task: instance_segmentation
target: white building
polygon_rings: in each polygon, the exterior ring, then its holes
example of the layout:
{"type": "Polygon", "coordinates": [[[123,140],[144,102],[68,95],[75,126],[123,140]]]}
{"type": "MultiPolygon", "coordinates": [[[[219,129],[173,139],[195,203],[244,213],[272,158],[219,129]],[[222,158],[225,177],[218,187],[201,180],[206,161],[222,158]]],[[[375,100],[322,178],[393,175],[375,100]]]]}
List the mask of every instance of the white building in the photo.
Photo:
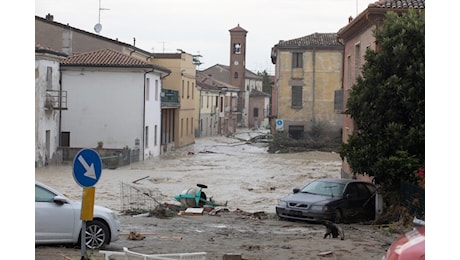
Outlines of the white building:
{"type": "Polygon", "coordinates": [[[140,154],[140,160],[146,159],[160,155],[161,105],[161,99],[162,77],[170,73],[169,69],[157,65],[153,65],[111,49],[104,49],[95,51],[77,54],[67,58],[61,61],[62,85],[68,96],[67,110],[63,112],[61,131],[62,135],[61,146],[72,148],[95,148],[100,147],[107,149],[139,148],[140,154]]]}
{"type": "Polygon", "coordinates": [[[63,97],[59,82],[60,77],[59,64],[60,60],[68,56],[66,54],[58,52],[38,46],[36,46],[35,51],[35,166],[38,167],[46,166],[53,161],[58,162],[62,158],[58,155],[59,139],[59,129],[60,111],[65,108],[65,94],[63,97]],[[61,104],[58,100],[62,100],[61,104]]]}

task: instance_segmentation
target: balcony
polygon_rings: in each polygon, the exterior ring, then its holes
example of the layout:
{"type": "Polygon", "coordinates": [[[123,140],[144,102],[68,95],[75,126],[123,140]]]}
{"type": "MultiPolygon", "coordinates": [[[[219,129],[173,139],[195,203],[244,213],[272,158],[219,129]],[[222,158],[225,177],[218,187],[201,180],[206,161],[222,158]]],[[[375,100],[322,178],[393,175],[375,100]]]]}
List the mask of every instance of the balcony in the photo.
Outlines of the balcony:
{"type": "Polygon", "coordinates": [[[164,89],[162,89],[161,92],[161,107],[164,108],[168,108],[168,107],[172,108],[176,108],[180,107],[179,94],[179,92],[174,90],[164,89]]]}
{"type": "Polygon", "coordinates": [[[46,90],[46,93],[45,108],[51,110],[67,110],[67,91],[53,90],[46,90]]]}

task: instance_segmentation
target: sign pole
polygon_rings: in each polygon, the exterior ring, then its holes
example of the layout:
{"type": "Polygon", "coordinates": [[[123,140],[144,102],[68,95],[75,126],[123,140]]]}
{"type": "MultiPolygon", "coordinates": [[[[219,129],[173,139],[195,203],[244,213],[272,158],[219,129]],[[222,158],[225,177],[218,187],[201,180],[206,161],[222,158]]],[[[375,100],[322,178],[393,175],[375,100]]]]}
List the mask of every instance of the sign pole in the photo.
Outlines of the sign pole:
{"type": "Polygon", "coordinates": [[[81,230],[81,260],[87,260],[86,253],[86,231],[87,221],[91,221],[93,218],[95,191],[94,185],[98,182],[101,175],[102,167],[102,163],[99,154],[95,151],[91,149],[82,149],[76,155],[73,162],[73,175],[74,179],[79,185],[83,187],[83,192],[81,210],[82,229],[81,230]]]}
{"type": "Polygon", "coordinates": [[[86,260],[86,220],[82,220],[82,224],[81,241],[81,260],[86,260]]]}

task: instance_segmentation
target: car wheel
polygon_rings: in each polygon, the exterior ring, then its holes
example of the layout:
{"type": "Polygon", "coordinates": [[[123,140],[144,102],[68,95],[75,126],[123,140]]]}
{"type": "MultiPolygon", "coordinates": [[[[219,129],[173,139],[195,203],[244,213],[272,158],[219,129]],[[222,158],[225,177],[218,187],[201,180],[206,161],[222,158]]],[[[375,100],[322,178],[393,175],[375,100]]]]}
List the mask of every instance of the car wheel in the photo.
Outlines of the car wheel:
{"type": "Polygon", "coordinates": [[[334,223],[339,224],[343,223],[343,218],[342,213],[340,209],[336,209],[334,213],[334,215],[333,219],[334,223]]]}
{"type": "Polygon", "coordinates": [[[86,224],[86,233],[85,235],[86,241],[85,243],[87,248],[92,249],[98,249],[102,248],[106,245],[109,244],[109,240],[110,236],[108,227],[105,223],[99,220],[91,220],[93,221],[88,221],[86,224]]]}

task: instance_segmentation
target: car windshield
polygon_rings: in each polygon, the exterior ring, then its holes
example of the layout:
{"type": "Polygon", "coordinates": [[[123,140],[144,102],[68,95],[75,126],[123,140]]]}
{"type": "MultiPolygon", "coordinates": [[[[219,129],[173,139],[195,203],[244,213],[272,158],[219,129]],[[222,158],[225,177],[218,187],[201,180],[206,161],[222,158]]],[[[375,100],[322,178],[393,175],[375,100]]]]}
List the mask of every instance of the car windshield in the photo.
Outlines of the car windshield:
{"type": "Polygon", "coordinates": [[[301,191],[301,192],[305,193],[309,193],[321,195],[332,196],[342,196],[343,191],[345,186],[345,184],[332,182],[319,181],[315,181],[305,186],[301,191]]]}

